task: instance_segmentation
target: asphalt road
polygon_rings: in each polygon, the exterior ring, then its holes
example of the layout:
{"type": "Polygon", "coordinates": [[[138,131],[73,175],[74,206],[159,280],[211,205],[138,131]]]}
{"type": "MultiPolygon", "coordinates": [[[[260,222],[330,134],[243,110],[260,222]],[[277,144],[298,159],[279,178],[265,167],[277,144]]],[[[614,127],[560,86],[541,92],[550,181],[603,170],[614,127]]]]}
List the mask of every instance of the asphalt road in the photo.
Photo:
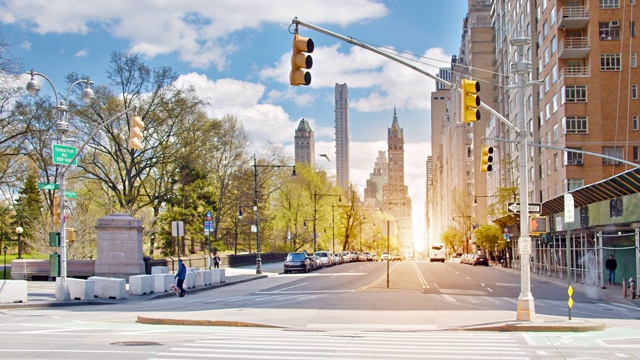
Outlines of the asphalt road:
{"type": "MultiPolygon", "coordinates": [[[[273,274],[267,278],[191,294],[184,298],[170,297],[145,302],[38,309],[13,309],[0,312],[1,332],[0,358],[104,359],[209,358],[256,358],[291,359],[311,356],[324,359],[423,358],[510,359],[601,358],[640,358],[640,314],[637,307],[607,303],[580,293],[574,294],[574,318],[590,321],[602,321],[609,325],[608,330],[585,333],[541,333],[459,332],[472,324],[491,324],[512,320],[520,290],[519,273],[495,267],[478,267],[449,263],[397,262],[390,264],[388,290],[386,262],[345,264],[306,274],[273,274]],[[159,319],[196,319],[232,323],[253,323],[275,327],[265,328],[148,325],[136,322],[140,317],[159,319]]],[[[566,284],[535,277],[531,282],[537,314],[541,319],[567,316],[566,284]]]]}

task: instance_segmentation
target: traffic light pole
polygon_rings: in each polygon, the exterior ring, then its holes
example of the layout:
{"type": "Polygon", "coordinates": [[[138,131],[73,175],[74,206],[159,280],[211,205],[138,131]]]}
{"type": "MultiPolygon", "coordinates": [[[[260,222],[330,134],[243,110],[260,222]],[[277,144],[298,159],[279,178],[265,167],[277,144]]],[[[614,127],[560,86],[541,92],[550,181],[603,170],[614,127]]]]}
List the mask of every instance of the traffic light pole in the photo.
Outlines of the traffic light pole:
{"type": "MultiPolygon", "coordinates": [[[[109,124],[126,114],[137,109],[137,105],[135,105],[115,115],[107,120],[94,130],[88,138],[80,147],[76,153],[62,169],[60,173],[59,181],[60,211],[60,233],[59,237],[60,243],[60,256],[61,260],[60,273],[60,282],[59,286],[63,289],[58,289],[56,292],[56,298],[59,300],[64,300],[68,299],[68,292],[64,289],[66,284],[67,272],[66,236],[65,225],[65,202],[64,198],[65,190],[65,175],[69,168],[82,152],[86,146],[95,136],[102,129],[109,124]]],[[[62,135],[61,141],[64,143],[64,136],[62,135]]]]}

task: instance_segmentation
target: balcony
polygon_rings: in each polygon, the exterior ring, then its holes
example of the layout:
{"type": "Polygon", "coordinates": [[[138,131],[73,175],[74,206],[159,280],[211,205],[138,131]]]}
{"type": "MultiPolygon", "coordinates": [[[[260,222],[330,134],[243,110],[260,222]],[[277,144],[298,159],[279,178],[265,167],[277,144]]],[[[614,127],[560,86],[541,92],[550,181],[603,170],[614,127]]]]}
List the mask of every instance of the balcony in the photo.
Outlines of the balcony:
{"type": "Polygon", "coordinates": [[[559,22],[558,26],[561,28],[570,29],[584,29],[587,25],[589,21],[589,12],[587,6],[568,6],[560,9],[558,14],[559,22]]]}
{"type": "Polygon", "coordinates": [[[568,37],[561,40],[559,44],[559,58],[564,59],[584,59],[589,55],[590,51],[589,38],[587,37],[568,37]]]}
{"type": "Polygon", "coordinates": [[[590,77],[590,68],[588,67],[579,67],[571,66],[573,67],[568,67],[564,68],[561,70],[559,76],[561,80],[565,77],[590,77]]]}

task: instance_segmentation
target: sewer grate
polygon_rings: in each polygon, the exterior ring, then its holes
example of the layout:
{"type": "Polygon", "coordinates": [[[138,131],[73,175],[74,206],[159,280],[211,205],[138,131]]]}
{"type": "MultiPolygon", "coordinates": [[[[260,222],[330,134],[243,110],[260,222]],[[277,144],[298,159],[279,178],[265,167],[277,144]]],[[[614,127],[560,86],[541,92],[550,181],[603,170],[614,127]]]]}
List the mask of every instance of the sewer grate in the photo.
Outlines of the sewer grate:
{"type": "Polygon", "coordinates": [[[123,341],[121,342],[115,342],[110,344],[110,345],[123,346],[147,346],[160,345],[159,343],[150,341],[123,341]]]}

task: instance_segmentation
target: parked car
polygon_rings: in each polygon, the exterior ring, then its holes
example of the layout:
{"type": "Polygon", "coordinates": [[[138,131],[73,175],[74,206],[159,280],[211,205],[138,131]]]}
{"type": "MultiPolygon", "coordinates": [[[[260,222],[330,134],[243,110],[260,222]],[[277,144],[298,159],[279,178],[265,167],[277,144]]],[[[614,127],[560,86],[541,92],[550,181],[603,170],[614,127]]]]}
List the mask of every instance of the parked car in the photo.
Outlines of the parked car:
{"type": "Polygon", "coordinates": [[[318,257],[314,255],[307,255],[307,259],[309,259],[310,263],[310,270],[318,270],[322,268],[322,263],[319,257],[318,257]]]}
{"type": "Polygon", "coordinates": [[[381,260],[384,261],[389,260],[390,258],[389,254],[385,251],[383,252],[382,252],[381,256],[381,260]]]}
{"type": "Polygon", "coordinates": [[[466,264],[471,265],[475,264],[474,263],[474,261],[476,254],[469,254],[469,256],[468,256],[466,264]]]}
{"type": "Polygon", "coordinates": [[[483,254],[479,254],[474,257],[474,261],[473,264],[474,266],[478,265],[482,265],[489,266],[489,261],[487,256],[483,254]]]}
{"type": "Polygon", "coordinates": [[[371,253],[372,261],[376,262],[378,261],[378,257],[376,253],[371,253]]]}
{"type": "Polygon", "coordinates": [[[284,265],[284,273],[287,274],[294,271],[299,271],[307,273],[311,270],[311,264],[309,259],[307,258],[307,254],[303,252],[293,252],[288,254],[285,260],[284,265]]]}
{"type": "Polygon", "coordinates": [[[398,253],[394,253],[396,254],[393,254],[391,260],[394,261],[402,261],[402,255],[398,253]]]}
{"type": "Polygon", "coordinates": [[[314,254],[320,257],[323,267],[328,267],[333,265],[333,262],[328,251],[316,251],[314,254]]]}
{"type": "Polygon", "coordinates": [[[346,251],[343,251],[339,253],[342,257],[343,261],[343,263],[351,262],[351,256],[350,252],[346,251]]]}

